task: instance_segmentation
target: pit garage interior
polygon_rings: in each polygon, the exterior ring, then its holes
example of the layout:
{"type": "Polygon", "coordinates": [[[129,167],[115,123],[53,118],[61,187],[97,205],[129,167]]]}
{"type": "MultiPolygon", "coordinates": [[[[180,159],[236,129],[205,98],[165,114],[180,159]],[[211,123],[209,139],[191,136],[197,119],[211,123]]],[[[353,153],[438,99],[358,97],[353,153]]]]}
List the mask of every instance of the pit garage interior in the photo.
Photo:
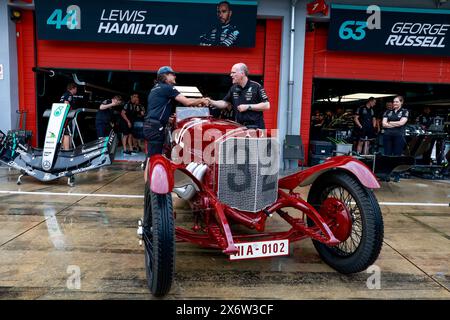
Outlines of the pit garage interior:
{"type": "MultiPolygon", "coordinates": [[[[395,95],[402,95],[405,100],[403,107],[409,111],[409,118],[407,124],[405,137],[406,143],[404,154],[412,157],[414,162],[415,166],[402,175],[407,178],[412,174],[425,178],[449,178],[448,167],[450,146],[448,139],[450,120],[450,85],[443,84],[394,82],[333,79],[323,79],[315,78],[313,85],[313,94],[311,112],[310,143],[315,147],[310,147],[309,164],[313,165],[321,162],[330,155],[336,155],[336,145],[341,143],[351,145],[346,150],[355,152],[354,117],[357,108],[364,105],[369,97],[375,97],[377,101],[373,111],[377,121],[381,121],[387,102],[391,102],[395,95]],[[423,112],[425,108],[429,108],[433,125],[425,130],[417,123],[417,119],[423,112]],[[316,125],[316,114],[329,118],[321,125],[316,125]],[[325,153],[314,152],[316,145],[321,146],[320,150],[325,151],[325,153]]],[[[383,154],[383,144],[382,133],[378,133],[370,145],[369,155],[383,154]]],[[[368,157],[362,160],[374,169],[373,158],[368,157]]],[[[381,164],[375,168],[381,173],[384,168],[378,168],[381,164]]]]}
{"type": "MultiPolygon", "coordinates": [[[[106,99],[110,99],[115,95],[121,95],[124,103],[128,102],[132,93],[137,93],[140,98],[140,104],[146,107],[148,94],[156,79],[155,73],[148,72],[115,71],[93,70],[35,68],[37,97],[37,146],[43,146],[49,117],[44,117],[45,110],[51,109],[52,103],[59,100],[61,93],[65,91],[66,83],[73,82],[78,85],[78,91],[74,98],[73,109],[84,108],[93,110],[92,112],[80,113],[78,122],[84,143],[96,140],[95,118],[97,114],[93,111],[99,109],[100,104],[106,99]]],[[[181,86],[188,86],[197,88],[202,95],[216,99],[222,99],[226,94],[231,84],[231,80],[228,74],[185,73],[177,73],[177,84],[181,86]]],[[[116,160],[125,161],[141,161],[145,158],[144,150],[139,153],[124,157],[120,142],[116,154],[116,160]]],[[[263,84],[263,76],[258,74],[251,74],[252,80],[263,84]]],[[[119,117],[122,105],[117,107],[114,111],[116,122],[119,117]]],[[[217,109],[212,109],[210,113],[217,117],[221,111],[217,109]]],[[[74,139],[75,145],[81,142],[75,130],[74,139]]],[[[23,117],[21,121],[27,121],[23,117]]],[[[185,95],[189,96],[189,91],[185,95]]]]}

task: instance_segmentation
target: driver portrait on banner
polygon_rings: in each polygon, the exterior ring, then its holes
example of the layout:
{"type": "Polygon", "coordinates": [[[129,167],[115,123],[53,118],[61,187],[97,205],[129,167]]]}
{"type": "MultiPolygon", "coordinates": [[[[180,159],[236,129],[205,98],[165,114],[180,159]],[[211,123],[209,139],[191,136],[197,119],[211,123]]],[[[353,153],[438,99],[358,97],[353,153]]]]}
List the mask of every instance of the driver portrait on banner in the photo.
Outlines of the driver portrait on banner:
{"type": "Polygon", "coordinates": [[[240,33],[236,26],[231,23],[232,11],[231,4],[227,1],[221,1],[217,6],[217,16],[219,23],[206,33],[200,36],[200,45],[205,46],[226,46],[228,47],[236,45],[239,38],[240,33]]]}

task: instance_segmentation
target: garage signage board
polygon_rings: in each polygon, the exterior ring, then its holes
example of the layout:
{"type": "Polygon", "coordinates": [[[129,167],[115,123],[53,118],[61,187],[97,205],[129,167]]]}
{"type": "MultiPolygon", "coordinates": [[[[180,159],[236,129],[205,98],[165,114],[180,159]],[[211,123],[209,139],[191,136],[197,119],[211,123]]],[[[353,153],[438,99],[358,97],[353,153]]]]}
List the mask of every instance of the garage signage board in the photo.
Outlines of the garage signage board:
{"type": "Polygon", "coordinates": [[[328,40],[328,50],[367,52],[435,55],[444,56],[450,56],[450,10],[405,8],[369,6],[359,6],[332,4],[328,40]]]}
{"type": "Polygon", "coordinates": [[[219,0],[168,0],[164,1],[142,0],[103,0],[99,1],[83,0],[63,0],[59,1],[35,0],[37,32],[38,40],[114,42],[158,44],[170,44],[216,46],[255,47],[257,1],[229,0],[230,10],[222,5],[221,9],[226,10],[221,16],[224,21],[219,20],[218,6],[219,0]]]}

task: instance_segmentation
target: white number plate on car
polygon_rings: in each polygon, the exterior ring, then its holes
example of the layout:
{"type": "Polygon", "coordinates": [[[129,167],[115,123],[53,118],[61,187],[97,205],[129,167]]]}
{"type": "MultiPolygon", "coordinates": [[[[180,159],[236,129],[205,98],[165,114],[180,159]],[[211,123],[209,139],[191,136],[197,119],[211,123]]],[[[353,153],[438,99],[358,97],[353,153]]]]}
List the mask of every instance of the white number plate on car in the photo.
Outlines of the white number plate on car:
{"type": "Polygon", "coordinates": [[[234,255],[230,255],[230,260],[252,259],[276,256],[284,256],[289,254],[289,240],[284,240],[261,241],[257,242],[235,243],[235,246],[239,249],[238,253],[234,255]]]}

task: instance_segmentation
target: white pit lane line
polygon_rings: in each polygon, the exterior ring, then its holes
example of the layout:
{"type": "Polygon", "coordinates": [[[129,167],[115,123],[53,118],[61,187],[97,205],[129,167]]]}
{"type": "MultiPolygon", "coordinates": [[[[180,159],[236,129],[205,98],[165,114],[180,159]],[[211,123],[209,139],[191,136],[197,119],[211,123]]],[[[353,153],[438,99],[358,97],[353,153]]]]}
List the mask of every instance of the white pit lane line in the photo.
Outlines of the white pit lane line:
{"type": "MultiPolygon", "coordinates": [[[[0,190],[0,194],[23,195],[40,195],[47,196],[45,195],[56,196],[61,196],[68,197],[66,196],[85,197],[113,198],[131,198],[140,199],[145,197],[142,195],[138,195],[116,194],[109,194],[75,193],[64,193],[42,192],[15,191],[0,190]]],[[[449,207],[450,203],[426,203],[404,202],[379,202],[379,206],[417,206],[440,207],[449,207]]]]}
{"type": "Polygon", "coordinates": [[[449,207],[450,205],[450,203],[419,203],[399,202],[379,202],[379,205],[382,206],[419,206],[438,207],[449,207]]]}
{"type": "Polygon", "coordinates": [[[57,196],[61,196],[68,197],[66,196],[85,197],[90,197],[111,198],[144,198],[144,196],[142,195],[133,195],[105,194],[96,194],[88,193],[90,194],[82,193],[64,193],[42,192],[38,192],[16,191],[1,191],[0,189],[0,194],[24,195],[41,195],[46,196],[44,195],[57,196]]]}

